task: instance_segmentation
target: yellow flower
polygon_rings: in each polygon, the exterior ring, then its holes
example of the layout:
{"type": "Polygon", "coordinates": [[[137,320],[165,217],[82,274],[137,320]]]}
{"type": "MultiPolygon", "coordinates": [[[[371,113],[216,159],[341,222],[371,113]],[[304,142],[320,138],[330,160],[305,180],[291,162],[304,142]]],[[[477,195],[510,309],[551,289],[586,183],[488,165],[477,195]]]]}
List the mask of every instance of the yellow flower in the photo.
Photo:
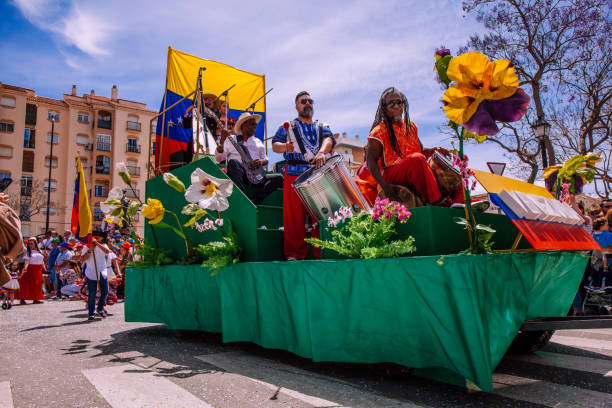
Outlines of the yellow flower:
{"type": "Polygon", "coordinates": [[[144,206],[142,210],[142,214],[145,218],[150,219],[149,224],[156,224],[163,220],[165,210],[160,200],[149,198],[144,206]]]}
{"type": "Polygon", "coordinates": [[[446,73],[451,80],[457,82],[444,93],[443,100],[445,113],[455,123],[462,124],[466,122],[473,116],[481,102],[485,100],[498,100],[508,98],[516,92],[519,84],[518,78],[510,61],[503,59],[492,62],[484,55],[474,50],[451,59],[446,73]]]}

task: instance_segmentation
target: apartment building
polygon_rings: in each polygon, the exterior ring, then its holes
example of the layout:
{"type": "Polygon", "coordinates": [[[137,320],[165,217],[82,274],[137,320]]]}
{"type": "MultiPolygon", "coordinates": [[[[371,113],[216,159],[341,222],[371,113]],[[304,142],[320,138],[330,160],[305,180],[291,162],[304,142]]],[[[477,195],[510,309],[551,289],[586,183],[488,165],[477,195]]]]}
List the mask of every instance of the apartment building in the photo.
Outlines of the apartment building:
{"type": "MultiPolygon", "coordinates": [[[[48,211],[50,229],[61,232],[69,229],[71,216],[76,170],[76,158],[80,156],[84,167],[88,196],[94,219],[94,227],[104,219],[98,204],[108,196],[109,190],[115,186],[127,187],[113,169],[117,162],[125,162],[130,170],[135,188],[135,193],[126,188],[125,194],[128,199],[144,198],[150,121],[158,112],[147,109],[144,103],[119,99],[117,86],[112,86],[109,97],[97,96],[93,89],[89,94],[77,95],[77,87],[73,84],[71,93],[63,95],[61,100],[37,96],[34,90],[11,85],[0,82],[0,178],[12,177],[14,183],[6,191],[19,210],[24,237],[44,233],[48,211]],[[50,205],[47,209],[47,194],[50,190],[50,205]]],[[[135,224],[138,231],[143,232],[144,220],[136,218],[135,224]]]]}
{"type": "Polygon", "coordinates": [[[336,141],[332,154],[343,155],[343,160],[347,168],[353,174],[359,167],[364,160],[364,147],[367,144],[359,140],[359,136],[357,135],[353,138],[349,138],[346,132],[334,134],[336,141]]]}

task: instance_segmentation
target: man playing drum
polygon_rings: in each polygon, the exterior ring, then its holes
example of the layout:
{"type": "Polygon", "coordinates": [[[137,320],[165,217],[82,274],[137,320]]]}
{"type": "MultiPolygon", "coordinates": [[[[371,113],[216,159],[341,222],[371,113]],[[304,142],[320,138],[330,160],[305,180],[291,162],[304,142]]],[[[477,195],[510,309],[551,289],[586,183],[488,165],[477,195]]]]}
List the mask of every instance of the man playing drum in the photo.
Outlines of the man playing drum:
{"type": "Polygon", "coordinates": [[[377,112],[368,139],[366,155],[367,168],[372,177],[378,184],[386,197],[399,201],[407,201],[398,197],[397,185],[406,187],[426,204],[439,204],[442,198],[434,175],[426,160],[426,154],[431,154],[433,149],[424,149],[418,137],[417,127],[410,119],[408,113],[408,103],[405,95],[395,88],[388,88],[382,93],[377,112]]]}
{"type": "MultiPolygon", "coordinates": [[[[296,178],[306,171],[313,163],[318,168],[324,164],[335,144],[333,135],[328,125],[313,120],[313,101],[308,92],[302,91],[296,95],[295,101],[298,117],[290,122],[285,122],[278,130],[273,138],[273,152],[282,153],[287,163],[284,170],[283,199],[284,249],[284,255],[287,260],[305,259],[308,248],[304,240],[306,236],[305,224],[307,211],[292,185],[296,178]]],[[[320,258],[320,249],[312,247],[316,258],[320,258]]],[[[318,228],[313,228],[312,237],[319,237],[318,228]]]]}

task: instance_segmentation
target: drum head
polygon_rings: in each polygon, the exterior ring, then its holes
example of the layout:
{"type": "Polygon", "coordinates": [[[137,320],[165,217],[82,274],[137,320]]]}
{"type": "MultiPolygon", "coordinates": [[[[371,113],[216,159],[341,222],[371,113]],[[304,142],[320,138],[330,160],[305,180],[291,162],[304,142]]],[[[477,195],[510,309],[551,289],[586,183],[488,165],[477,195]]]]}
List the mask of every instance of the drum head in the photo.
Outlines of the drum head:
{"type": "Polygon", "coordinates": [[[329,169],[334,167],[340,163],[342,163],[342,156],[338,155],[337,156],[333,156],[328,159],[323,166],[318,169],[314,166],[309,169],[301,175],[294,181],[293,186],[294,188],[298,188],[303,185],[306,185],[313,182],[317,180],[329,171],[329,169]]]}

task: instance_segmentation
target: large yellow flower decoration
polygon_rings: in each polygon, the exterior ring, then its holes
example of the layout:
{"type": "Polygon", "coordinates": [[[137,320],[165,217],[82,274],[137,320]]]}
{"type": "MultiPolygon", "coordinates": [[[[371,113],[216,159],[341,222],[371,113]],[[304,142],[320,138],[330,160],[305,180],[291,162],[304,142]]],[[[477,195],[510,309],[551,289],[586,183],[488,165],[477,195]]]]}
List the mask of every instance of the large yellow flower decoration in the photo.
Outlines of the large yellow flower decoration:
{"type": "Polygon", "coordinates": [[[468,121],[476,112],[480,103],[486,100],[499,100],[513,96],[517,90],[519,83],[518,77],[515,73],[510,61],[503,59],[492,62],[483,54],[475,51],[471,51],[451,59],[446,73],[449,79],[455,82],[444,94],[443,99],[445,113],[455,123],[462,124],[468,121]]]}
{"type": "Polygon", "coordinates": [[[142,210],[142,214],[145,218],[150,219],[149,224],[156,224],[162,221],[164,214],[165,210],[160,200],[149,198],[144,206],[142,210]]]}

